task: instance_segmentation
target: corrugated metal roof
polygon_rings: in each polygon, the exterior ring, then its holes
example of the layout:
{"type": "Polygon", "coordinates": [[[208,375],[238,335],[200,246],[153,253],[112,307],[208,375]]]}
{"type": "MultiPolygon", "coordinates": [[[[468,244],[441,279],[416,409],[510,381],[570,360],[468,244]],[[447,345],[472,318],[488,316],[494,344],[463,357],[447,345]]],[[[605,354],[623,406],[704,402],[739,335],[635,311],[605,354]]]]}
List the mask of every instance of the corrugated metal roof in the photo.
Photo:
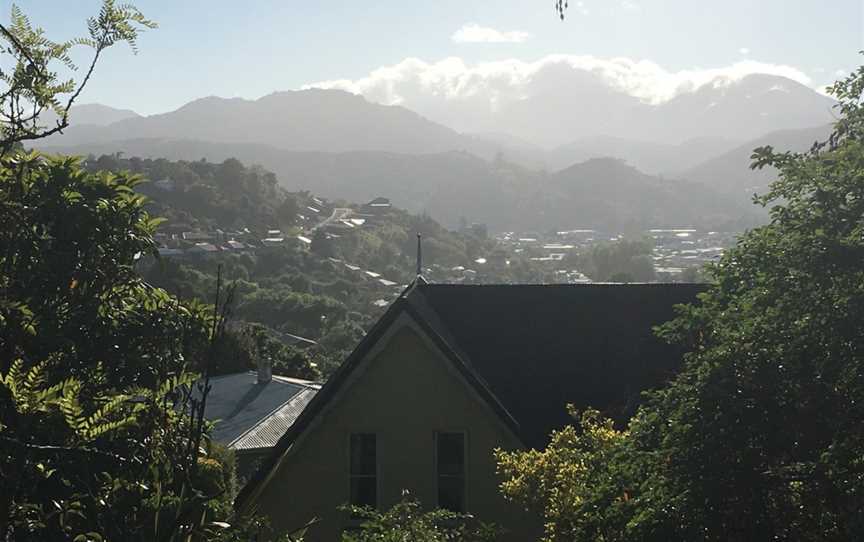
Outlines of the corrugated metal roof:
{"type": "Polygon", "coordinates": [[[274,446],[281,437],[294,422],[318,390],[310,387],[300,392],[270,415],[264,418],[257,424],[229,444],[229,448],[240,450],[266,448],[274,446]]]}
{"type": "MultiPolygon", "coordinates": [[[[211,437],[216,442],[233,447],[236,441],[259,426],[270,426],[269,431],[276,431],[283,426],[282,432],[270,441],[272,445],[290,425],[320,386],[309,381],[279,376],[273,376],[271,381],[265,384],[258,384],[256,372],[251,371],[212,378],[205,411],[205,418],[215,422],[211,437]],[[280,419],[271,422],[268,418],[275,417],[280,419]]],[[[261,429],[262,435],[267,432],[261,429]]]]}

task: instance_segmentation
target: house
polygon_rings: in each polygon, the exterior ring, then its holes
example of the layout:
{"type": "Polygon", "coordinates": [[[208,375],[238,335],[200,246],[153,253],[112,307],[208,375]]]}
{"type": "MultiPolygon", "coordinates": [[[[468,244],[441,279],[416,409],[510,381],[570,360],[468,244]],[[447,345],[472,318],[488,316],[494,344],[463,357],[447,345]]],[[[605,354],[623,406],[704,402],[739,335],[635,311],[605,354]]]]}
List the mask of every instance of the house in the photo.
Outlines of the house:
{"type": "Polygon", "coordinates": [[[248,478],[262,461],[267,458],[281,437],[294,422],[305,407],[320,388],[319,384],[304,380],[272,375],[268,365],[262,363],[257,370],[214,377],[210,379],[211,387],[205,407],[205,418],[215,423],[211,436],[214,441],[235,451],[238,475],[241,479],[248,478]]]}
{"type": "Polygon", "coordinates": [[[408,490],[425,505],[467,512],[507,529],[503,540],[532,540],[542,531],[538,520],[501,496],[492,449],[541,449],[547,444],[550,432],[573,421],[566,412],[567,403],[583,409],[591,405],[622,423],[635,411],[642,390],[662,384],[676,372],[683,352],[655,337],[651,328],[674,317],[674,304],[693,302],[703,286],[687,284],[429,285],[420,276],[394,302],[274,447],[273,452],[239,494],[235,505],[240,511],[266,514],[276,529],[293,529],[316,517],[322,520],[307,531],[306,541],[337,541],[341,529],[352,526],[352,517],[336,509],[344,503],[390,508],[408,490]]]}
{"type": "Polygon", "coordinates": [[[360,213],[368,218],[380,217],[390,212],[392,208],[392,204],[388,198],[378,197],[362,205],[359,211],[360,213]]]}
{"type": "Polygon", "coordinates": [[[192,231],[184,231],[182,234],[182,239],[186,241],[193,242],[210,242],[215,240],[215,236],[211,233],[198,230],[192,231]]]}
{"type": "Polygon", "coordinates": [[[153,185],[158,189],[162,191],[171,192],[175,191],[176,187],[176,184],[174,180],[169,178],[165,178],[154,182],[153,185]]]}
{"type": "Polygon", "coordinates": [[[187,250],[188,254],[193,255],[201,255],[214,254],[219,252],[219,248],[215,245],[211,243],[205,242],[196,242],[192,247],[187,250]]]}

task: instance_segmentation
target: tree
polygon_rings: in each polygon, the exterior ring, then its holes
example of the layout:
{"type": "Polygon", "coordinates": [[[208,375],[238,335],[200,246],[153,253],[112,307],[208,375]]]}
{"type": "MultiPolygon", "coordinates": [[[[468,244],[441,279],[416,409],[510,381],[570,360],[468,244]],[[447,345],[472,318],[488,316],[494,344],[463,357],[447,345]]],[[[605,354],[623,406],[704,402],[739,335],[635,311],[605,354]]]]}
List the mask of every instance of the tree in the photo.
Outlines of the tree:
{"type": "MultiPolygon", "coordinates": [[[[864,67],[829,89],[839,101],[840,117],[829,140],[804,153],[776,152],[768,146],[753,151],[753,167],[774,166],[780,176],[757,202],[771,207],[771,223],[743,234],[734,248],[707,270],[714,283],[698,305],[681,308],[679,317],[662,328],[662,335],[690,349],[681,372],[666,388],[652,392],[626,429],[611,439],[611,450],[594,442],[585,447],[588,458],[604,453],[609,460],[596,464],[600,472],[580,475],[564,487],[588,503],[571,498],[562,504],[538,486],[514,487],[519,476],[538,471],[540,458],[527,455],[507,458],[510,496],[528,502],[535,498],[548,515],[560,509],[550,540],[565,540],[582,533],[579,527],[601,516],[604,533],[591,535],[598,540],[855,540],[864,538],[864,327],[864,265],[864,184],[861,179],[864,168],[864,67]],[[592,489],[588,480],[603,480],[592,489]]],[[[563,459],[559,468],[579,469],[580,456],[564,454],[575,447],[555,440],[547,453],[563,459]]]]}
{"type": "Polygon", "coordinates": [[[471,516],[443,510],[424,511],[420,503],[412,499],[408,493],[404,492],[403,500],[384,513],[370,508],[348,507],[345,510],[361,522],[360,528],[343,532],[342,542],[400,542],[409,540],[413,542],[482,542],[495,540],[497,529],[490,525],[481,523],[471,516]]]}
{"type": "Polygon", "coordinates": [[[618,241],[594,245],[587,251],[575,256],[574,265],[581,271],[595,281],[628,282],[649,282],[656,279],[653,262],[651,256],[653,245],[649,240],[631,240],[623,239],[618,241]]]}
{"type": "Polygon", "coordinates": [[[35,153],[13,155],[0,160],[0,389],[0,535],[5,540],[79,539],[84,540],[172,540],[203,533],[214,519],[226,517],[228,494],[205,492],[212,485],[207,467],[220,467],[204,454],[206,431],[203,410],[207,390],[206,373],[211,341],[220,335],[225,313],[209,316],[205,305],[186,304],[143,282],[134,271],[136,258],[154,249],[151,235],[157,223],[144,210],[145,199],[133,192],[137,177],[82,172],[77,158],[46,158],[35,153]],[[195,394],[195,381],[204,382],[195,394]]]}
{"type": "Polygon", "coordinates": [[[0,26],[4,54],[15,57],[15,70],[0,74],[7,87],[0,97],[2,124],[0,163],[0,540],[53,540],[179,540],[224,539],[260,526],[256,519],[239,521],[239,528],[227,528],[232,496],[230,455],[207,442],[208,425],[203,416],[209,385],[208,372],[215,345],[223,334],[230,297],[217,288],[214,309],[196,302],[185,303],[142,281],[134,270],[140,257],[155,251],[152,235],[157,223],[144,209],[146,199],[134,191],[140,178],[128,174],[92,173],[83,170],[78,159],[23,153],[20,142],[46,137],[68,126],[68,111],[90,77],[102,51],[121,40],[134,46],[138,27],[154,27],[133,7],[106,0],[99,15],[89,20],[90,38],[57,44],[47,39],[14,7],[10,27],[0,26]],[[75,44],[89,45],[96,51],[83,80],[77,87],[72,80],[60,83],[48,67],[53,60],[72,66],[65,53],[75,44]],[[53,128],[41,127],[39,116],[48,109],[60,116],[53,128]],[[62,94],[71,94],[64,107],[59,101],[62,94]]]}
{"type": "Polygon", "coordinates": [[[14,67],[0,70],[0,80],[6,86],[0,93],[0,154],[5,154],[23,142],[39,139],[60,132],[69,126],[70,109],[89,81],[97,63],[105,50],[119,42],[127,42],[136,52],[138,32],[143,29],[155,28],[156,24],[145,18],[137,8],[128,4],[116,5],[114,0],[105,0],[98,16],[89,18],[87,22],[89,37],[73,39],[62,43],[54,42],[45,37],[42,29],[33,27],[28,19],[18,7],[13,5],[9,26],[0,24],[0,58],[7,57],[1,65],[14,67]],[[69,70],[77,69],[68,55],[73,46],[85,46],[93,49],[93,54],[84,76],[77,85],[74,79],[60,80],[53,64],[59,63],[69,70]],[[52,112],[56,117],[53,127],[42,124],[46,112],[52,112]]]}
{"type": "Polygon", "coordinates": [[[623,540],[618,509],[628,506],[629,495],[619,489],[628,485],[621,480],[626,471],[610,468],[611,464],[619,465],[627,433],[615,430],[612,420],[603,418],[598,411],[588,410],[580,415],[571,409],[571,415],[580,421],[578,427],[570,426],[553,433],[546,449],[517,452],[495,451],[499,474],[504,478],[501,489],[505,497],[522,502],[543,515],[545,530],[544,541],[553,542],[567,540],[623,540]]]}

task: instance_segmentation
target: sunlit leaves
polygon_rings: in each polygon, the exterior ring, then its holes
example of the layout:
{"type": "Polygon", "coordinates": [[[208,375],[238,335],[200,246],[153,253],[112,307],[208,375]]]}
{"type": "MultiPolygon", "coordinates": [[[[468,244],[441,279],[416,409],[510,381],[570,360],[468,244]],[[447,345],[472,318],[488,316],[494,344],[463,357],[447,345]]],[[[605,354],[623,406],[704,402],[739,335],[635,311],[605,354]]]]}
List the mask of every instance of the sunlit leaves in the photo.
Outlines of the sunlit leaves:
{"type": "Polygon", "coordinates": [[[137,8],[128,4],[117,5],[113,0],[105,0],[98,15],[89,19],[87,23],[89,37],[57,42],[48,39],[41,28],[34,27],[21,9],[13,4],[8,25],[0,24],[0,59],[6,59],[2,66],[15,66],[11,68],[0,68],[0,80],[5,88],[0,88],[0,149],[5,155],[14,145],[23,141],[38,139],[60,131],[69,126],[69,110],[87,83],[102,52],[117,43],[127,42],[135,53],[140,30],[157,27],[155,23],[145,18],[137,8]],[[58,65],[70,72],[78,70],[70,58],[70,51],[75,45],[93,49],[93,55],[82,79],[78,83],[72,78],[61,77],[53,66],[58,65]],[[52,127],[39,119],[46,112],[53,112],[57,120],[52,127]]]}

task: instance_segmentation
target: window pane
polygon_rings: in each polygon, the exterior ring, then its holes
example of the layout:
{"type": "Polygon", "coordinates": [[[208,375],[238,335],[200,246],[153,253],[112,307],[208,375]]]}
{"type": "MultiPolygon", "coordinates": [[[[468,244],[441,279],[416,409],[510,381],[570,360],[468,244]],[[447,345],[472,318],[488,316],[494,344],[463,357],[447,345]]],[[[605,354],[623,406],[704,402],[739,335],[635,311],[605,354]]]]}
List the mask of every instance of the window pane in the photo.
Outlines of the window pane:
{"type": "Polygon", "coordinates": [[[464,482],[462,477],[439,477],[438,482],[438,507],[455,512],[464,512],[464,482]]]}
{"type": "Polygon", "coordinates": [[[350,504],[356,506],[365,506],[376,507],[377,503],[376,478],[372,477],[352,477],[350,491],[350,504]]]}
{"type": "Polygon", "coordinates": [[[461,433],[439,433],[437,440],[437,459],[438,475],[459,476],[464,475],[464,435],[461,433]]]}
{"type": "Polygon", "coordinates": [[[350,475],[363,475],[374,476],[376,473],[376,441],[375,434],[352,434],[350,445],[350,475]]]}

